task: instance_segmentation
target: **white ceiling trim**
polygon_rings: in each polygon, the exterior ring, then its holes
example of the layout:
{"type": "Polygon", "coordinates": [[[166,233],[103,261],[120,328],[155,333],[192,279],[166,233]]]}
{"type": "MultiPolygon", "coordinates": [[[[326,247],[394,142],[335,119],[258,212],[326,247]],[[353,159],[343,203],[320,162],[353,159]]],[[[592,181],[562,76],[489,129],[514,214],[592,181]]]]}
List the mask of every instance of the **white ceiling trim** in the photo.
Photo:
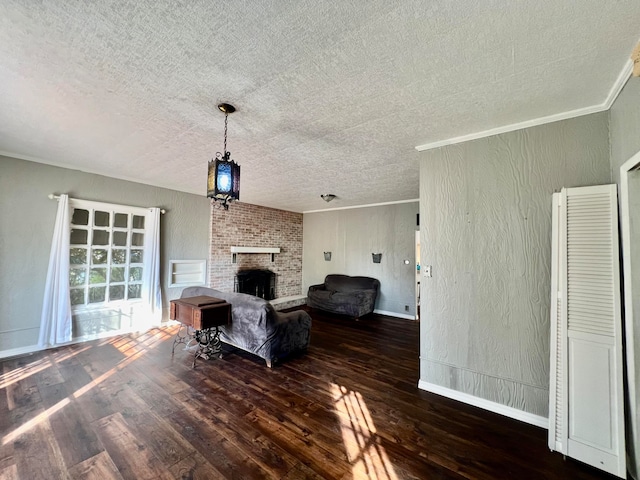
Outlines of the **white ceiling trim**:
{"type": "Polygon", "coordinates": [[[397,201],[386,202],[370,204],[358,205],[342,207],[323,209],[305,211],[301,212],[304,214],[324,212],[331,211],[343,210],[373,207],[391,205],[398,204],[411,203],[415,203],[419,202],[419,198],[415,199],[412,199],[397,201]]]}
{"type": "Polygon", "coordinates": [[[606,100],[603,105],[607,108],[604,109],[606,110],[610,109],[613,104],[632,74],[633,68],[633,61],[629,59],[622,70],[612,87],[606,100]]]}
{"type": "Polygon", "coordinates": [[[523,129],[595,113],[608,110],[612,105],[631,75],[633,64],[632,60],[628,60],[612,87],[605,101],[601,104],[533,119],[518,123],[502,126],[487,130],[416,146],[415,149],[420,152],[438,148],[444,146],[457,144],[523,129]]]}

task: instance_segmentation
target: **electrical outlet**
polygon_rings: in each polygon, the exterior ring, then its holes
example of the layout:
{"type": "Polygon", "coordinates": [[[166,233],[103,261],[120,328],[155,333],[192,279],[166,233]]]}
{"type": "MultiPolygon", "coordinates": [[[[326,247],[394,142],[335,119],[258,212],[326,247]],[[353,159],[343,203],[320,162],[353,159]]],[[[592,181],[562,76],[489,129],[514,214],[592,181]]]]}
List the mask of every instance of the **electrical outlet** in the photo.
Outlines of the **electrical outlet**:
{"type": "Polygon", "coordinates": [[[409,310],[409,305],[405,305],[405,311],[408,312],[409,310]]]}
{"type": "Polygon", "coordinates": [[[432,277],[432,266],[430,265],[425,265],[423,271],[424,271],[423,275],[428,278],[432,277]]]}

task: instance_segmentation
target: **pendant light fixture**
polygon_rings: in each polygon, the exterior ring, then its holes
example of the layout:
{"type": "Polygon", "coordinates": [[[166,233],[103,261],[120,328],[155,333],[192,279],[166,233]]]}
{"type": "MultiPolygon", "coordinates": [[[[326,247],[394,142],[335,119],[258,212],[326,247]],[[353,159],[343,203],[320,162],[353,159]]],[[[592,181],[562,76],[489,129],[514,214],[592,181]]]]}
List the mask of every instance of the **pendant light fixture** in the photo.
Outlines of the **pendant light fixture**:
{"type": "Polygon", "coordinates": [[[228,203],[234,200],[239,200],[240,166],[234,161],[230,159],[230,152],[227,151],[227,131],[228,115],[232,113],[236,110],[234,106],[226,103],[220,103],[217,108],[225,114],[224,135],[224,149],[223,153],[217,152],[215,160],[211,159],[208,163],[207,197],[211,198],[216,201],[226,210],[228,210],[228,203]]]}

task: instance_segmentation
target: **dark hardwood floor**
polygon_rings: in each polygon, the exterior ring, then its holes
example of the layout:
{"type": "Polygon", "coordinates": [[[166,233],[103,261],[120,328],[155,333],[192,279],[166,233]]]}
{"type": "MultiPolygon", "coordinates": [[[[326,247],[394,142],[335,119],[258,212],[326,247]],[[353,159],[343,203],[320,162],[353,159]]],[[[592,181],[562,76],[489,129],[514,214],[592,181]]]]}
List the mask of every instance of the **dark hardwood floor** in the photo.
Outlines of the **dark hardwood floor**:
{"type": "Polygon", "coordinates": [[[418,390],[419,323],[377,315],[357,321],[326,316],[314,311],[311,345],[307,353],[268,370],[262,360],[237,350],[226,349],[223,360],[198,361],[196,369],[191,368],[192,355],[179,346],[172,360],[171,348],[176,326],[56,349],[2,362],[0,372],[0,478],[5,479],[277,479],[586,479],[614,478],[548,451],[545,430],[418,390]]]}

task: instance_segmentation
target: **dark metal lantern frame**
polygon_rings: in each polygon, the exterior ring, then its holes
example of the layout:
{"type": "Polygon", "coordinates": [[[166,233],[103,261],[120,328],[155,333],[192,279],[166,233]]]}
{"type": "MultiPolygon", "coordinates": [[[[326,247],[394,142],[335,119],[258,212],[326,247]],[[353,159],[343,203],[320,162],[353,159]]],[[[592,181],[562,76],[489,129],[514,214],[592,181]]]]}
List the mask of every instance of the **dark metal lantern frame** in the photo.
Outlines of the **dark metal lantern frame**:
{"type": "Polygon", "coordinates": [[[221,103],[218,107],[225,115],[224,144],[224,153],[217,152],[216,157],[208,162],[207,197],[220,202],[225,209],[228,209],[228,203],[234,200],[239,200],[240,186],[240,166],[234,161],[230,159],[230,152],[227,151],[227,128],[228,114],[235,112],[235,107],[229,104],[221,103]]]}
{"type": "Polygon", "coordinates": [[[228,209],[228,202],[235,200],[239,200],[240,188],[240,166],[235,161],[227,159],[231,153],[227,152],[225,157],[209,161],[208,166],[208,181],[207,196],[222,203],[225,209],[228,209]]]}

